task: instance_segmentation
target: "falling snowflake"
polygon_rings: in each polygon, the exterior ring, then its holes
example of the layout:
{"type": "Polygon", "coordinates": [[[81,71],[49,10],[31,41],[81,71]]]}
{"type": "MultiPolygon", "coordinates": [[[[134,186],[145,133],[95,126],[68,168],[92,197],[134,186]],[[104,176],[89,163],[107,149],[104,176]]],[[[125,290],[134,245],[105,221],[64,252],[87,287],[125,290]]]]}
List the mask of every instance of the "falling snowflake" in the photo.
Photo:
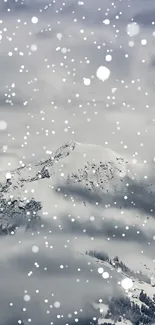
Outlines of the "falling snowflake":
{"type": "Polygon", "coordinates": [[[7,129],[7,122],[2,120],[0,120],[0,131],[3,131],[7,129]]]}
{"type": "Polygon", "coordinates": [[[101,66],[97,69],[96,74],[97,78],[104,82],[105,81],[108,79],[109,79],[110,75],[110,71],[107,67],[103,66],[101,66]]]}
{"type": "Polygon", "coordinates": [[[12,176],[10,172],[7,172],[5,175],[6,179],[9,180],[13,177],[12,176]]]}
{"type": "Polygon", "coordinates": [[[133,286],[133,282],[130,278],[126,278],[121,281],[121,286],[126,290],[128,290],[132,288],[133,286]]]}
{"type": "Polygon", "coordinates": [[[38,17],[33,16],[31,19],[31,21],[33,24],[37,24],[39,19],[38,18],[38,17]]]}
{"type": "Polygon", "coordinates": [[[105,59],[108,63],[109,62],[112,60],[112,55],[108,54],[109,55],[106,55],[105,59]]]}
{"type": "Polygon", "coordinates": [[[35,246],[32,246],[32,252],[34,253],[38,253],[39,251],[39,247],[37,245],[33,245],[35,246]]]}
{"type": "Polygon", "coordinates": [[[28,302],[29,300],[30,302],[31,296],[29,294],[25,294],[24,297],[24,301],[28,302]]]}
{"type": "Polygon", "coordinates": [[[133,22],[133,23],[128,24],[126,29],[127,33],[130,37],[133,37],[139,34],[140,30],[139,25],[137,23],[133,22]]]}
{"type": "Polygon", "coordinates": [[[102,276],[104,279],[108,279],[109,277],[109,273],[107,272],[103,272],[102,276]]]}
{"type": "Polygon", "coordinates": [[[60,308],[60,303],[61,302],[57,301],[55,302],[54,303],[54,307],[56,308],[60,308]]]}
{"type": "Polygon", "coordinates": [[[85,86],[89,86],[91,84],[91,80],[88,78],[84,78],[83,81],[85,86]]]}

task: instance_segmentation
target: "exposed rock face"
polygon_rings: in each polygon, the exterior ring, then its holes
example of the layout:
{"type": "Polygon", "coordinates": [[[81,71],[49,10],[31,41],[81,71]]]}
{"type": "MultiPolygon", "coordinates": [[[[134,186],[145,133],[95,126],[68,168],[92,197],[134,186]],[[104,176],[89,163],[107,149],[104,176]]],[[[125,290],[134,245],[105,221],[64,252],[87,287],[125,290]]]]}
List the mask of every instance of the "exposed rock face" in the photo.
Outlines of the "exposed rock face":
{"type": "Polygon", "coordinates": [[[38,200],[36,191],[33,191],[33,186],[38,188],[41,195],[42,192],[41,188],[42,184],[48,190],[52,183],[54,183],[53,189],[54,193],[59,187],[59,192],[70,192],[70,187],[74,187],[75,195],[82,190],[87,193],[87,189],[91,194],[91,196],[98,192],[99,197],[106,193],[111,193],[119,190],[122,186],[123,180],[127,172],[126,161],[110,150],[98,146],[84,145],[71,141],[58,148],[53,156],[46,160],[38,162],[30,166],[21,167],[11,172],[11,179],[7,181],[4,173],[1,173],[0,194],[0,219],[2,224],[6,222],[19,225],[25,221],[25,223],[33,217],[36,221],[39,211],[44,207],[44,203],[40,198],[40,194],[38,200]],[[31,187],[31,192],[26,189],[31,187]]]}

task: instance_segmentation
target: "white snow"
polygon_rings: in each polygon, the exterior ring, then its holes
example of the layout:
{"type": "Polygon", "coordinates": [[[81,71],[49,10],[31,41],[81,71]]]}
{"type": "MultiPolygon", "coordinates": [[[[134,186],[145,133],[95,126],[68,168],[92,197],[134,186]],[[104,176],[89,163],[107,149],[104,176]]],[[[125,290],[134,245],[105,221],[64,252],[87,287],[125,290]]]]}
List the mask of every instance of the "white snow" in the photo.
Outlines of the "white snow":
{"type": "Polygon", "coordinates": [[[110,75],[110,71],[107,67],[103,66],[101,66],[97,69],[96,74],[97,78],[102,81],[104,82],[105,81],[109,79],[110,75]]]}
{"type": "Polygon", "coordinates": [[[112,60],[112,55],[108,54],[107,54],[105,58],[106,61],[109,62],[112,60]]]}
{"type": "Polygon", "coordinates": [[[10,172],[7,172],[5,175],[6,179],[9,180],[13,177],[12,176],[10,172]]]}
{"type": "Polygon", "coordinates": [[[122,287],[126,290],[128,290],[132,288],[133,286],[133,282],[130,278],[126,278],[122,280],[121,283],[122,287]]]}
{"type": "Polygon", "coordinates": [[[0,131],[3,131],[7,129],[7,122],[3,120],[0,120],[0,131]]]}
{"type": "Polygon", "coordinates": [[[108,279],[109,277],[109,273],[107,272],[103,272],[102,276],[104,280],[105,279],[108,279]]]}
{"type": "Polygon", "coordinates": [[[33,24],[37,24],[39,19],[38,18],[38,17],[33,16],[31,19],[31,21],[33,24]]]}
{"type": "Polygon", "coordinates": [[[83,81],[85,86],[89,86],[91,83],[91,82],[90,78],[83,78],[83,81]]]}
{"type": "Polygon", "coordinates": [[[140,28],[138,24],[134,22],[129,24],[128,23],[126,30],[128,35],[131,37],[138,35],[140,31],[140,28]]]}
{"type": "MultiPolygon", "coordinates": [[[[128,236],[129,228],[134,224],[144,230],[143,223],[146,216],[139,214],[140,218],[135,218],[135,213],[129,210],[123,212],[118,208],[108,206],[105,212],[105,207],[96,205],[96,202],[87,202],[85,207],[82,196],[78,199],[74,193],[73,188],[74,187],[84,190],[87,183],[90,188],[92,195],[96,194],[98,189],[97,184],[99,184],[99,191],[101,191],[101,198],[107,191],[112,197],[112,203],[114,203],[116,190],[121,192],[123,197],[125,196],[124,191],[126,187],[126,180],[120,174],[120,169],[124,175],[128,175],[128,170],[131,166],[117,153],[109,149],[103,147],[90,144],[83,144],[72,141],[59,148],[47,161],[33,163],[30,167],[26,166],[16,170],[11,171],[11,184],[6,193],[2,193],[4,198],[9,199],[12,194],[14,199],[19,199],[21,208],[29,200],[34,199],[41,202],[42,206],[42,210],[40,214],[45,230],[45,234],[44,243],[50,241],[50,235],[47,236],[47,229],[53,229],[53,223],[56,230],[62,226],[60,236],[53,232],[49,246],[53,247],[53,237],[58,241],[63,240],[63,249],[62,254],[65,254],[65,246],[70,246],[77,258],[77,252],[83,253],[88,249],[98,249],[108,251],[111,244],[112,249],[112,253],[107,252],[109,255],[117,253],[121,256],[122,251],[126,255],[131,258],[131,269],[136,269],[132,262],[136,255],[140,253],[141,247],[134,244],[131,249],[132,242],[124,239],[124,242],[117,240],[111,236],[109,241],[107,236],[101,238],[96,236],[94,241],[87,233],[87,225],[89,224],[95,232],[103,228],[103,222],[111,226],[112,233],[116,233],[116,225],[123,224],[123,232],[128,236]],[[75,236],[67,227],[68,223],[75,222],[79,223],[81,234],[77,232],[75,236]],[[37,174],[43,167],[47,168],[50,178],[35,178],[37,174]],[[63,185],[66,191],[71,187],[71,191],[65,198],[64,193],[56,192],[59,186],[63,185]],[[63,226],[67,229],[67,236],[63,231],[63,226]],[[95,167],[95,173],[93,173],[92,166],[94,163],[95,167]],[[80,179],[81,183],[76,182],[76,179],[80,179]],[[84,237],[84,230],[86,230],[86,236],[84,237]],[[67,241],[71,238],[71,244],[67,241]],[[93,187],[91,182],[96,185],[93,187]],[[55,159],[51,157],[58,157],[55,159]]],[[[91,264],[92,274],[95,275],[101,289],[100,295],[106,294],[106,284],[109,282],[112,288],[111,293],[115,292],[115,288],[120,282],[119,289],[123,291],[129,290],[133,295],[132,301],[137,301],[135,297],[143,288],[148,295],[153,295],[154,288],[145,283],[141,283],[129,277],[122,272],[119,273],[106,262],[101,263],[94,258],[91,264]]],[[[42,246],[39,245],[35,236],[28,242],[30,254],[38,257],[42,252],[42,246]]],[[[153,221],[148,221],[145,225],[145,230],[148,236],[153,228],[153,221]]],[[[1,183],[6,185],[6,171],[0,174],[1,183]]],[[[62,257],[59,266],[59,270],[64,272],[66,265],[62,257]]],[[[5,256],[9,256],[12,252],[9,245],[5,256]]],[[[86,263],[87,259],[84,254],[84,260],[86,263]]],[[[96,296],[96,290],[92,293],[96,296]]],[[[144,261],[146,257],[142,255],[144,261]]],[[[99,307],[102,311],[102,306],[99,307]]],[[[29,270],[29,277],[31,275],[29,270]]],[[[151,237],[153,238],[154,232],[151,237]]],[[[55,250],[59,245],[58,243],[55,250]]],[[[7,238],[5,244],[7,244],[7,238]]]]}
{"type": "Polygon", "coordinates": [[[102,22],[106,25],[109,25],[110,24],[110,20],[108,19],[106,19],[102,22]]]}
{"type": "Polygon", "coordinates": [[[146,39],[142,39],[141,41],[141,45],[145,46],[147,44],[147,40],[146,39]]]}

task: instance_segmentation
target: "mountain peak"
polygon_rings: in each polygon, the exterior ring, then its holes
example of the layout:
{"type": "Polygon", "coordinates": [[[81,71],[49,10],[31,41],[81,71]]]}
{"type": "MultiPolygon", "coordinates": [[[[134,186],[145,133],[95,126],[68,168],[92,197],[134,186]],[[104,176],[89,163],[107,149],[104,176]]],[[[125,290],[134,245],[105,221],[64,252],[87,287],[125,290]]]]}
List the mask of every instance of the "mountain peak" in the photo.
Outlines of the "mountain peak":
{"type": "Polygon", "coordinates": [[[54,157],[56,159],[64,158],[70,154],[75,148],[79,143],[72,140],[69,141],[65,143],[59,148],[56,151],[54,157]]]}

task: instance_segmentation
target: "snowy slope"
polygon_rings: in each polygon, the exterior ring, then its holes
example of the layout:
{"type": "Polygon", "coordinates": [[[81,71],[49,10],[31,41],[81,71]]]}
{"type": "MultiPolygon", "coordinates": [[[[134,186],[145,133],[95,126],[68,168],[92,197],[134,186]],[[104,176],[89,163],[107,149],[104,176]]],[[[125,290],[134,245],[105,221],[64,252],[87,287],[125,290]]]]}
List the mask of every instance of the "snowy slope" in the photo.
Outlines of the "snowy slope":
{"type": "MultiPolygon", "coordinates": [[[[145,312],[149,313],[154,303],[153,301],[154,287],[150,284],[154,282],[153,237],[155,233],[155,226],[152,211],[150,215],[153,193],[153,178],[151,187],[148,173],[148,180],[143,181],[143,167],[139,168],[109,149],[70,141],[60,148],[48,159],[10,171],[1,172],[0,179],[0,218],[1,224],[0,231],[1,235],[10,235],[1,237],[1,249],[6,255],[0,254],[3,267],[1,271],[5,280],[9,275],[9,267],[11,271],[11,277],[15,280],[17,272],[21,287],[31,290],[31,286],[40,287],[43,282],[42,295],[45,288],[48,293],[50,286],[47,278],[37,271],[38,265],[42,265],[54,281],[52,285],[55,289],[55,295],[62,299],[64,317],[67,323],[67,314],[71,308],[73,297],[77,306],[86,305],[86,311],[82,319],[86,319],[89,313],[91,319],[98,320],[99,324],[107,323],[118,324],[118,319],[126,324],[134,323],[136,318],[140,316],[142,304],[150,310],[142,312],[142,323],[147,323],[148,319],[145,312]],[[125,315],[117,315],[116,310],[113,315],[107,314],[114,304],[118,307],[120,297],[129,298],[130,304],[128,308],[129,312],[125,315]],[[108,262],[85,253],[91,250],[99,253],[106,252],[110,257],[108,262]],[[36,272],[32,270],[32,258],[30,254],[32,247],[39,247],[37,258],[34,262],[36,272]],[[151,308],[142,302],[139,297],[142,290],[151,298],[151,308]],[[132,290],[125,290],[122,285],[122,280],[127,278],[133,282],[132,290]],[[115,267],[112,263],[113,259],[116,255],[128,268],[115,267]],[[64,294],[66,286],[69,291],[67,303],[64,294]],[[105,315],[103,315],[103,303],[106,307],[105,315]],[[136,315],[132,308],[139,308],[136,315]],[[31,285],[28,279],[33,273],[31,285]],[[98,301],[102,296],[103,301],[98,305],[98,301]],[[103,272],[99,274],[99,268],[103,268],[103,272]],[[142,194],[145,189],[145,198],[142,194]],[[141,273],[141,279],[137,274],[141,273]],[[138,307],[132,307],[135,303],[138,307]],[[99,306],[100,311],[95,306],[99,306]],[[129,314],[134,314],[134,318],[129,314]]],[[[41,307],[38,317],[34,318],[34,324],[46,323],[46,318],[41,307]]],[[[41,297],[36,298],[32,289],[31,293],[33,298],[32,311],[38,299],[42,307],[41,297]]],[[[17,296],[11,283],[9,281],[11,296],[17,296]]],[[[121,310],[126,314],[125,300],[123,300],[121,310]]],[[[23,324],[27,324],[26,318],[22,318],[23,324]]],[[[152,315],[149,322],[153,323],[154,317],[152,315]]],[[[15,299],[20,299],[21,291],[15,299]]],[[[6,293],[5,300],[9,303],[8,298],[6,293]]],[[[53,317],[56,317],[56,310],[53,317]]]]}
{"type": "MultiPolygon", "coordinates": [[[[39,179],[38,171],[41,173],[39,178],[44,178],[42,171],[46,168],[49,172],[49,176],[55,176],[60,177],[63,172],[64,175],[65,180],[68,175],[72,175],[72,173],[78,173],[81,177],[85,168],[89,178],[95,178],[94,173],[93,175],[94,170],[98,173],[98,177],[102,179],[106,183],[114,178],[114,183],[125,176],[127,172],[126,161],[118,155],[109,149],[103,148],[99,146],[89,145],[84,145],[71,141],[65,144],[55,152],[54,156],[49,158],[48,160],[42,161],[38,163],[28,167],[22,167],[12,172],[12,178],[11,178],[13,186],[20,185],[18,186],[23,186],[24,181],[34,181],[39,179]]],[[[1,172],[1,182],[5,182],[5,174],[1,172]]]]}
{"type": "MultiPolygon", "coordinates": [[[[77,208],[79,214],[84,211],[83,220],[87,219],[87,210],[90,208],[100,213],[100,208],[108,208],[105,217],[116,221],[120,221],[120,217],[118,214],[118,209],[126,208],[125,212],[128,218],[123,218],[124,224],[129,225],[133,224],[133,217],[135,226],[143,227],[142,219],[145,224],[145,228],[153,226],[145,221],[147,214],[143,215],[143,212],[138,211],[136,217],[131,214],[130,209],[134,208],[136,210],[135,198],[136,192],[134,194],[132,182],[135,177],[133,166],[117,154],[109,149],[98,146],[81,144],[71,141],[57,150],[49,159],[45,160],[7,172],[1,172],[0,179],[0,194],[2,209],[6,210],[5,217],[9,216],[11,212],[11,217],[8,221],[12,223],[18,216],[18,223],[20,223],[20,214],[26,213],[30,214],[29,207],[34,204],[33,213],[48,221],[48,215],[57,213],[60,215],[68,211],[73,212],[77,208]],[[138,219],[141,213],[141,220],[138,219]],[[130,196],[134,200],[130,201],[130,196]],[[4,206],[6,206],[7,201],[7,210],[4,206]]],[[[137,209],[144,203],[144,198],[138,192],[137,209]]],[[[151,189],[144,194],[144,196],[148,195],[151,199],[151,189]]],[[[2,222],[5,216],[3,212],[1,218],[2,222]]],[[[140,180],[142,175],[139,175],[140,180]]]]}
{"type": "MultiPolygon", "coordinates": [[[[50,213],[53,208],[49,203],[53,198],[55,204],[60,201],[60,197],[58,197],[57,192],[61,192],[60,187],[62,187],[62,191],[75,192],[75,196],[80,196],[80,192],[84,191],[87,198],[89,191],[92,197],[96,193],[100,201],[103,194],[111,193],[112,194],[121,190],[123,186],[123,180],[127,172],[127,162],[112,151],[98,146],[86,145],[81,144],[71,141],[57,150],[54,155],[47,160],[39,162],[30,166],[25,166],[11,172],[1,172],[0,194],[2,200],[10,201],[10,204],[16,200],[20,203],[21,206],[25,206],[29,201],[34,200],[38,202],[41,202],[42,208],[50,213]],[[72,191],[71,187],[75,187],[72,191]]],[[[69,205],[68,201],[66,199],[67,205],[69,205]]]]}

